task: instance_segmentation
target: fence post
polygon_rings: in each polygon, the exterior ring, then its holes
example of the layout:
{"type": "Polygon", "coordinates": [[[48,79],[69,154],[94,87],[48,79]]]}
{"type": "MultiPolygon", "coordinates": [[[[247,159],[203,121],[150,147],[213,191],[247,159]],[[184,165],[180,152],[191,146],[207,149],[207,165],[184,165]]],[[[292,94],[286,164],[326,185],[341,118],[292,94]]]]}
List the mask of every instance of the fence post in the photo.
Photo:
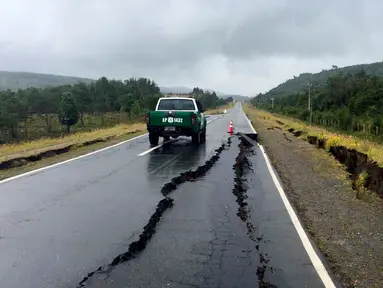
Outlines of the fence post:
{"type": "Polygon", "coordinates": [[[376,127],[376,135],[378,135],[379,134],[378,127],[377,125],[376,127]]]}

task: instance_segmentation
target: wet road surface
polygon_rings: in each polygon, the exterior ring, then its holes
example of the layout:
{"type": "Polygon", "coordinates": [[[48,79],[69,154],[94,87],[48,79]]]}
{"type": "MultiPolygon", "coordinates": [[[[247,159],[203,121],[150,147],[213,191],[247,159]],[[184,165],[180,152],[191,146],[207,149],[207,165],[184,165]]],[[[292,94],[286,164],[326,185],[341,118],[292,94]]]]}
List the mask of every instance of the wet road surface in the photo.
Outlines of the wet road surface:
{"type": "Polygon", "coordinates": [[[252,129],[238,104],[226,116],[209,116],[206,144],[197,148],[192,146],[189,138],[180,138],[141,156],[137,156],[150,149],[147,136],[78,160],[14,180],[0,184],[1,199],[0,204],[0,287],[77,287],[88,273],[101,269],[101,273],[96,273],[82,283],[83,287],[324,287],[313,266],[286,211],[257,145],[246,151],[246,158],[252,167],[244,169],[244,175],[238,178],[233,167],[244,148],[240,146],[241,140],[236,136],[231,137],[229,145],[227,132],[229,121],[233,120],[236,132],[252,133],[252,129]],[[156,210],[157,205],[164,197],[160,190],[170,179],[190,170],[194,170],[216,154],[215,150],[223,144],[227,144],[218,159],[206,174],[195,181],[181,184],[168,194],[174,201],[172,206],[164,212],[156,227],[156,231],[141,253],[108,269],[104,269],[119,255],[129,250],[130,244],[138,239],[142,230],[156,210]],[[246,188],[236,192],[235,185],[244,184],[246,188]]]}

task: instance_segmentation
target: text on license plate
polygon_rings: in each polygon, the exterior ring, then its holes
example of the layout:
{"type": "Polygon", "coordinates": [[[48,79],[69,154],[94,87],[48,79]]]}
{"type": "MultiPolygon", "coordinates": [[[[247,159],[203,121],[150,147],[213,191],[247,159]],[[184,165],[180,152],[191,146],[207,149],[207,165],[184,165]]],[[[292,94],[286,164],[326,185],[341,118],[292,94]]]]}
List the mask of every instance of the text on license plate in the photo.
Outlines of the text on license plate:
{"type": "Polygon", "coordinates": [[[167,131],[175,131],[175,127],[165,127],[164,130],[167,131]]]}
{"type": "Polygon", "coordinates": [[[183,118],[167,117],[163,117],[162,120],[163,123],[183,123],[183,118]]]}

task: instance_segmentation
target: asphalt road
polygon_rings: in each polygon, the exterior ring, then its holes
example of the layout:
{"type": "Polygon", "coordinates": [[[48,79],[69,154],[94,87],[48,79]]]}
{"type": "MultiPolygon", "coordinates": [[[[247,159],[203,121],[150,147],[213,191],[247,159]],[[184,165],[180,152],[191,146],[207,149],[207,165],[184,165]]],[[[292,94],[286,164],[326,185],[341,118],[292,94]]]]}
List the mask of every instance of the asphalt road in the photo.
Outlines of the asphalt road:
{"type": "Polygon", "coordinates": [[[247,152],[247,158],[253,167],[244,174],[247,190],[241,192],[246,202],[246,221],[238,216],[240,200],[233,189],[236,181],[233,165],[241,150],[239,137],[233,136],[229,147],[227,130],[230,119],[234,122],[235,132],[253,133],[252,129],[239,104],[224,116],[210,116],[207,132],[207,143],[196,148],[188,138],[179,138],[154,149],[149,146],[147,135],[77,160],[7,182],[0,182],[0,288],[77,287],[87,274],[111,263],[116,256],[128,251],[130,244],[137,239],[162,199],[161,188],[171,179],[190,169],[195,169],[216,154],[216,149],[223,143],[227,143],[219,158],[204,177],[180,185],[168,195],[174,200],[172,207],[165,211],[156,228],[156,232],[143,250],[135,258],[115,266],[106,273],[96,273],[82,284],[86,287],[330,287],[324,285],[306,251],[273,181],[260,148],[256,145],[247,152]]]}

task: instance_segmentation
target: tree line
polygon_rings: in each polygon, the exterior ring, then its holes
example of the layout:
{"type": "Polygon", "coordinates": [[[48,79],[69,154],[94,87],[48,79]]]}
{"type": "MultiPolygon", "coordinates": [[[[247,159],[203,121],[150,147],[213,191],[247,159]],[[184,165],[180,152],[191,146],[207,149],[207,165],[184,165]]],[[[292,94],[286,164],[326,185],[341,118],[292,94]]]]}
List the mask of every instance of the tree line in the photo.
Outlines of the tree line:
{"type": "Polygon", "coordinates": [[[354,74],[341,72],[333,76],[328,78],[325,84],[317,83],[308,83],[306,91],[279,97],[273,99],[269,95],[261,94],[251,99],[252,104],[264,109],[274,112],[297,118],[308,122],[310,117],[309,102],[309,92],[311,97],[312,121],[315,123],[334,127],[341,130],[353,132],[362,130],[374,134],[378,134],[383,128],[383,77],[369,75],[363,70],[354,74]]]}
{"type": "MultiPolygon", "coordinates": [[[[94,117],[98,117],[100,126],[107,126],[105,119],[107,115],[124,115],[124,122],[141,121],[146,111],[154,108],[159,98],[163,97],[158,86],[153,80],[146,78],[131,78],[123,81],[119,80],[110,80],[105,77],[101,78],[89,84],[82,82],[72,85],[65,85],[54,87],[20,89],[16,91],[7,90],[0,92],[0,142],[5,142],[37,138],[43,136],[56,136],[64,131],[70,132],[70,128],[74,125],[79,128],[95,127],[91,122],[94,117]],[[44,127],[42,132],[41,124],[37,130],[35,123],[42,122],[44,127]],[[63,125],[58,130],[56,125],[63,125]]],[[[218,97],[215,92],[205,91],[197,87],[190,94],[199,99],[206,109],[212,109],[233,100],[229,98],[224,100],[218,97]]]]}
{"type": "Polygon", "coordinates": [[[345,75],[350,74],[354,75],[358,73],[362,70],[368,75],[374,76],[383,77],[383,62],[378,62],[374,63],[354,65],[345,67],[339,67],[335,65],[332,65],[332,68],[327,70],[325,69],[318,73],[303,73],[290,79],[267,92],[265,95],[275,98],[278,98],[282,96],[287,96],[295,93],[299,93],[307,89],[307,83],[315,83],[325,85],[328,78],[335,77],[340,73],[345,75]]]}

